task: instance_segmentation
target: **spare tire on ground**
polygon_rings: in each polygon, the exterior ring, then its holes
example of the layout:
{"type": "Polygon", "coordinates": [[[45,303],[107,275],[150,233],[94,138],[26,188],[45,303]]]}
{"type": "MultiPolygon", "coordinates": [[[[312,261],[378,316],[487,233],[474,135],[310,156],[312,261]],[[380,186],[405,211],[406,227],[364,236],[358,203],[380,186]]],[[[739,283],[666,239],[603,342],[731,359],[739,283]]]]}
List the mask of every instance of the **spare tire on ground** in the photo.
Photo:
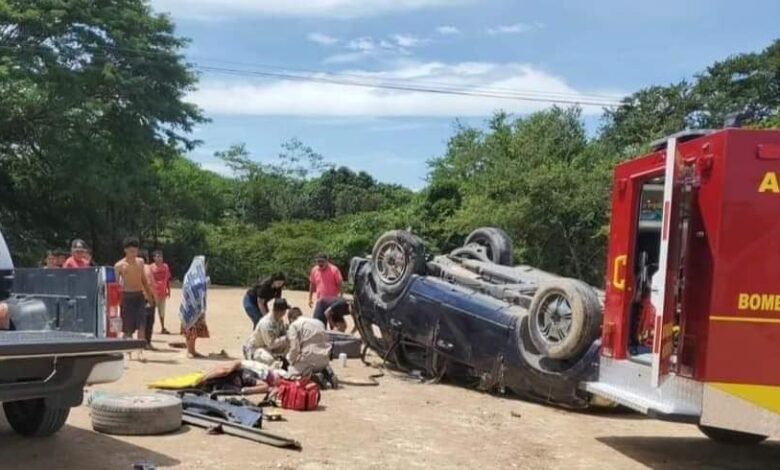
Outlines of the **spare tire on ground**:
{"type": "Polygon", "coordinates": [[[529,327],[531,341],[541,354],[552,359],[566,360],[576,358],[588,349],[599,336],[602,322],[602,309],[596,292],[588,285],[581,281],[567,278],[556,278],[541,283],[534,295],[529,310],[529,327]]]}
{"type": "Polygon", "coordinates": [[[492,227],[483,227],[473,231],[466,239],[463,247],[478,246],[484,249],[486,257],[495,264],[510,266],[513,264],[513,248],[512,241],[506,232],[498,228],[492,227]]]}
{"type": "Polygon", "coordinates": [[[91,409],[92,425],[94,430],[102,433],[118,435],[153,435],[169,433],[178,430],[182,424],[182,405],[181,400],[174,396],[162,394],[146,393],[140,394],[101,395],[91,403],[91,409]]]}
{"type": "Polygon", "coordinates": [[[419,238],[406,231],[397,230],[384,233],[375,243],[372,253],[372,274],[377,286],[377,290],[383,298],[394,297],[404,291],[413,274],[425,274],[426,257],[424,244],[419,238]]]}

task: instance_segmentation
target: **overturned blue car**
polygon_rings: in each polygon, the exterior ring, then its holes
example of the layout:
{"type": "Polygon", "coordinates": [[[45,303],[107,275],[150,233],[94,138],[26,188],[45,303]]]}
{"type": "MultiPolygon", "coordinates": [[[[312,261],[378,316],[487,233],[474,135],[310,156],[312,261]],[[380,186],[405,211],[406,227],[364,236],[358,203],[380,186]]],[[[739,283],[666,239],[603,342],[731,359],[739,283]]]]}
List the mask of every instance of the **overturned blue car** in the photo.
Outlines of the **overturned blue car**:
{"type": "Polygon", "coordinates": [[[471,384],[482,390],[500,392],[507,390],[526,399],[576,408],[589,406],[591,398],[580,387],[580,383],[596,377],[603,299],[603,293],[580,281],[562,277],[527,266],[512,266],[512,244],[505,232],[495,228],[481,228],[469,235],[463,246],[446,255],[430,256],[419,238],[406,231],[389,231],[377,240],[370,258],[354,258],[350,267],[350,279],[354,285],[355,323],[365,343],[390,365],[403,370],[418,370],[431,379],[448,378],[455,382],[471,384]]]}

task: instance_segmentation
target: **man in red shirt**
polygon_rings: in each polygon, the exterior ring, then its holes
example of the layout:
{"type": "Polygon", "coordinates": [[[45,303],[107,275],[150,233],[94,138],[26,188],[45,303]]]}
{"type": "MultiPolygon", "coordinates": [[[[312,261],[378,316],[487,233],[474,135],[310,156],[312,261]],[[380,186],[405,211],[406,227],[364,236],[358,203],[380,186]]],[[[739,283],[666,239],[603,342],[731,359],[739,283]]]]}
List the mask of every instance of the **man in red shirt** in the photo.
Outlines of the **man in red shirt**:
{"type": "Polygon", "coordinates": [[[82,268],[86,268],[90,267],[90,262],[87,255],[88,251],[88,247],[84,241],[80,239],[73,239],[71,246],[71,255],[65,262],[62,267],[66,269],[82,268]]]}
{"type": "Polygon", "coordinates": [[[164,325],[164,321],[166,308],[166,299],[170,297],[170,284],[171,274],[169,266],[164,261],[163,253],[160,249],[153,252],[153,263],[149,267],[154,282],[153,287],[156,299],[157,310],[161,325],[161,334],[170,334],[164,325]]]}
{"type": "Polygon", "coordinates": [[[311,308],[313,305],[313,296],[316,292],[318,302],[323,299],[341,296],[341,292],[343,280],[340,270],[328,261],[328,256],[321,254],[315,257],[315,265],[311,270],[309,278],[310,285],[309,292],[309,299],[308,303],[311,308]]]}

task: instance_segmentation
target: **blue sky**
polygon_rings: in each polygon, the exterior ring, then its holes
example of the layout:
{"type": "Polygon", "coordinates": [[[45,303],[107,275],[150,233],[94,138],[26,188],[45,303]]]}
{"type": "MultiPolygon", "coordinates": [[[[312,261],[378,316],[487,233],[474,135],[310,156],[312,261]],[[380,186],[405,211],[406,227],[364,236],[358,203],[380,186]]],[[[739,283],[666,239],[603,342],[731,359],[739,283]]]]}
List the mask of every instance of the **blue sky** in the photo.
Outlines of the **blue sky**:
{"type": "MultiPolygon", "coordinates": [[[[190,62],[211,67],[274,72],[293,69],[384,83],[441,84],[459,88],[528,91],[585,100],[594,95],[606,101],[649,85],[666,84],[688,78],[711,63],[735,53],[760,50],[779,36],[780,3],[775,0],[739,1],[701,0],[644,2],[624,0],[581,1],[572,0],[150,0],[154,9],[172,13],[178,33],[193,40],[187,54],[190,62]]],[[[195,136],[205,143],[190,155],[206,169],[227,171],[212,154],[235,143],[245,143],[256,161],[274,161],[282,143],[295,136],[325,156],[326,160],[368,172],[379,180],[418,189],[424,185],[428,159],[442,155],[456,119],[478,126],[498,107],[520,115],[550,106],[546,103],[353,87],[327,83],[291,81],[280,78],[202,71],[199,89],[188,98],[201,106],[212,122],[197,129],[195,136]]],[[[598,127],[600,106],[584,107],[585,120],[592,133],[598,127]]]]}

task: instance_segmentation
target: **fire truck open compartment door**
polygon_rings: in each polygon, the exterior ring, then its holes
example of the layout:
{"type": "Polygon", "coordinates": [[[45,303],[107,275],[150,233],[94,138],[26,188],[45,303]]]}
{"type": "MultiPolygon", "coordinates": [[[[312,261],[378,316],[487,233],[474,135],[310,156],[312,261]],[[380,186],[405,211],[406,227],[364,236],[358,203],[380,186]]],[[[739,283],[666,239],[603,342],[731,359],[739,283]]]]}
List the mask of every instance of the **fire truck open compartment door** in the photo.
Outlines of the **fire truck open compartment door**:
{"type": "Polygon", "coordinates": [[[652,385],[656,387],[661,385],[670,372],[672,355],[674,346],[674,327],[677,314],[684,230],[683,229],[683,192],[684,162],[678,150],[676,138],[669,138],[666,149],[661,240],[658,271],[653,281],[651,300],[656,312],[654,328],[652,359],[652,385]]]}

